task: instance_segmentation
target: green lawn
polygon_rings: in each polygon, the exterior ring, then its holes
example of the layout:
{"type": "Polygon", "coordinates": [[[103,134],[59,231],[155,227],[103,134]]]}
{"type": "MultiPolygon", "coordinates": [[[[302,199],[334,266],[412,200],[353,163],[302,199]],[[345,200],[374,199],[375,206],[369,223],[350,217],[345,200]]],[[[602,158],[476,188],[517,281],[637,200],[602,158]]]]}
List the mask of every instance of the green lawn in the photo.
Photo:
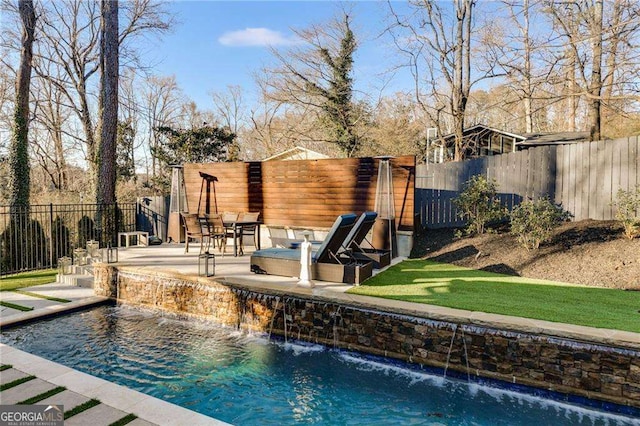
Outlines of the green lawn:
{"type": "Polygon", "coordinates": [[[640,332],[640,292],[588,287],[541,280],[503,275],[425,260],[407,260],[396,265],[364,282],[361,286],[352,288],[349,293],[478,311],[595,327],[640,332]]]}
{"type": "Polygon", "coordinates": [[[57,271],[56,269],[48,269],[50,270],[45,270],[23,273],[0,278],[0,291],[11,290],[55,282],[57,271]]]}

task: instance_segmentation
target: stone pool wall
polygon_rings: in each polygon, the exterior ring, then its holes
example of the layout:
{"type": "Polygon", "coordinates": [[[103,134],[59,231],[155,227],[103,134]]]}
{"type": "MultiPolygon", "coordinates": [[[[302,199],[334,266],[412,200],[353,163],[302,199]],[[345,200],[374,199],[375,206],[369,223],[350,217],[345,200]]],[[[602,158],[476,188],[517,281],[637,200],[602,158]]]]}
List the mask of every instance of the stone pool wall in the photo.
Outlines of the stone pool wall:
{"type": "Polygon", "coordinates": [[[306,296],[292,296],[276,290],[256,290],[240,285],[197,278],[183,278],[158,274],[143,274],[133,271],[109,269],[96,274],[96,292],[133,305],[140,305],[187,316],[209,319],[228,326],[276,334],[289,339],[297,339],[401,360],[429,367],[441,368],[472,379],[489,378],[597,400],[640,408],[640,349],[633,347],[613,347],[606,345],[526,332],[521,332],[494,327],[444,321],[384,311],[372,305],[346,305],[326,298],[306,296]]]}

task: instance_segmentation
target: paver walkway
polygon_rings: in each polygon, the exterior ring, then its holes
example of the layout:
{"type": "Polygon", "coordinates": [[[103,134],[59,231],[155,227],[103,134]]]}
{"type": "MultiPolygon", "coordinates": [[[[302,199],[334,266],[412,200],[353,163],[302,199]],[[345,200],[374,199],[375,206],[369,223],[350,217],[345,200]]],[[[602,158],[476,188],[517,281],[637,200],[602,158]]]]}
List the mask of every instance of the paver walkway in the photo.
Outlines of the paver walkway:
{"type": "MultiPolygon", "coordinates": [[[[65,425],[86,425],[90,424],[94,426],[109,425],[126,417],[130,414],[103,403],[99,403],[95,406],[65,419],[65,425]]],[[[53,383],[37,378],[33,379],[0,392],[0,403],[6,405],[23,403],[28,399],[37,397],[59,387],[53,383]]],[[[54,395],[36,402],[34,404],[45,405],[63,405],[65,412],[72,410],[92,399],[69,390],[65,390],[54,395]]],[[[0,373],[0,382],[4,385],[16,379],[31,377],[28,373],[12,367],[0,373]]],[[[154,423],[139,419],[138,425],[154,425],[154,423]]]]}
{"type": "Polygon", "coordinates": [[[47,404],[64,406],[65,413],[92,400],[98,401],[94,406],[72,416],[65,420],[65,425],[87,426],[107,426],[132,414],[135,415],[129,425],[225,425],[225,423],[159,399],[47,360],[4,344],[0,344],[1,364],[10,367],[0,372],[0,383],[4,385],[25,378],[30,379],[0,392],[0,404],[15,404],[43,395],[47,392],[57,388],[60,392],[33,403],[41,405],[47,404]]]}
{"type": "MultiPolygon", "coordinates": [[[[64,387],[62,391],[39,401],[34,404],[63,405],[66,412],[94,399],[100,401],[96,405],[65,420],[65,426],[107,426],[132,414],[136,417],[126,425],[135,426],[162,425],[226,425],[220,421],[170,403],[47,360],[4,344],[0,343],[0,365],[11,366],[0,372],[0,384],[4,385],[31,376],[35,376],[26,382],[18,384],[0,392],[0,404],[15,404],[40,395],[57,388],[64,387]]],[[[35,308],[29,312],[0,306],[0,328],[25,321],[48,316],[106,302],[107,298],[94,296],[93,289],[77,287],[68,284],[52,283],[19,290],[56,298],[69,300],[69,302],[54,301],[10,291],[0,291],[0,300],[35,308]]]]}

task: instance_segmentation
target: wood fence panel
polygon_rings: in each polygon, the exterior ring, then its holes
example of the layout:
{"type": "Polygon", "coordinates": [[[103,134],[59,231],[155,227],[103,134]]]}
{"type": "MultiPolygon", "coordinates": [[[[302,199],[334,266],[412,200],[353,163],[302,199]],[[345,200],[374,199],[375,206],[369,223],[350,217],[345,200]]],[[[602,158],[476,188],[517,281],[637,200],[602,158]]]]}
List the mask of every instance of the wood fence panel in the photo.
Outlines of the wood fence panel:
{"type": "Polygon", "coordinates": [[[590,168],[589,173],[589,214],[588,218],[597,219],[604,216],[598,212],[598,194],[597,187],[599,172],[601,169],[598,159],[597,142],[588,142],[590,160],[589,167],[590,168]]]}
{"type": "Polygon", "coordinates": [[[530,154],[529,150],[525,150],[527,151],[522,151],[521,167],[520,171],[520,180],[522,187],[522,194],[523,200],[530,196],[529,189],[530,188],[529,184],[530,154]]]}
{"type": "Polygon", "coordinates": [[[602,190],[601,195],[602,199],[603,217],[605,219],[611,218],[611,196],[613,185],[614,174],[613,169],[613,146],[610,142],[604,145],[604,156],[603,160],[604,170],[604,176],[602,184],[602,190]]]}
{"type": "Polygon", "coordinates": [[[563,204],[566,210],[571,211],[569,205],[570,199],[569,195],[570,169],[570,145],[563,145],[562,170],[562,196],[563,204]]]}
{"type": "Polygon", "coordinates": [[[612,202],[615,198],[615,195],[621,187],[621,169],[620,171],[622,160],[622,147],[615,141],[612,147],[612,155],[613,153],[612,162],[612,175],[611,186],[612,202]]]}
{"type": "Polygon", "coordinates": [[[430,215],[421,215],[423,225],[440,227],[462,225],[461,220],[457,218],[453,201],[471,176],[479,174],[496,179],[501,201],[511,208],[525,198],[548,196],[573,214],[576,220],[590,218],[604,220],[613,219],[615,212],[611,205],[619,188],[631,189],[640,184],[640,142],[638,136],[617,140],[532,148],[522,151],[493,157],[477,158],[457,163],[431,164],[427,167],[433,179],[421,179],[419,188],[432,191],[431,197],[437,198],[437,202],[432,201],[430,215]]]}
{"type": "Polygon", "coordinates": [[[598,183],[598,187],[599,218],[603,220],[611,218],[610,213],[611,190],[612,174],[612,145],[608,143],[598,145],[598,167],[601,171],[600,182],[598,183]]]}
{"type": "Polygon", "coordinates": [[[556,173],[555,176],[555,195],[554,202],[557,204],[561,204],[563,201],[562,195],[563,193],[563,175],[564,167],[563,162],[564,152],[565,146],[561,145],[556,147],[555,166],[556,173]]]}
{"type": "Polygon", "coordinates": [[[558,147],[556,146],[548,146],[549,150],[548,152],[549,158],[548,169],[549,173],[548,177],[546,181],[546,193],[551,201],[554,202],[557,196],[556,193],[557,165],[556,159],[558,147]]]}
{"type": "MultiPolygon", "coordinates": [[[[328,227],[332,225],[337,215],[352,212],[358,213],[374,209],[379,160],[371,158],[311,160],[193,164],[184,164],[184,176],[189,211],[201,213],[232,211],[238,212],[259,211],[265,224],[297,226],[328,227]],[[208,202],[206,195],[201,195],[202,183],[200,172],[215,176],[216,180],[210,188],[208,202]]],[[[391,159],[394,193],[394,203],[397,225],[403,229],[413,229],[415,213],[415,156],[405,156],[391,159]]]]}
{"type": "Polygon", "coordinates": [[[583,144],[573,144],[574,150],[573,158],[575,163],[575,179],[573,186],[575,189],[575,202],[574,211],[576,216],[576,220],[581,220],[585,217],[582,208],[584,201],[585,193],[583,190],[583,184],[584,180],[583,169],[584,160],[583,155],[583,144]]]}
{"type": "Polygon", "coordinates": [[[634,137],[630,138],[629,149],[629,189],[634,189],[636,185],[640,185],[640,138],[634,137]]]}
{"type": "Polygon", "coordinates": [[[530,169],[528,172],[531,191],[530,192],[530,197],[534,199],[538,197],[540,193],[540,181],[541,170],[540,172],[541,165],[540,163],[541,159],[540,150],[537,150],[529,152],[530,169]]]}
{"type": "Polygon", "coordinates": [[[581,181],[582,183],[582,144],[571,144],[572,150],[572,158],[575,170],[574,171],[574,180],[571,185],[572,185],[574,192],[574,211],[578,216],[580,221],[582,218],[581,206],[582,204],[582,194],[583,196],[581,181]]]}
{"type": "Polygon", "coordinates": [[[586,143],[582,144],[579,144],[582,150],[582,169],[581,173],[582,177],[581,185],[582,189],[582,197],[581,214],[582,219],[587,219],[590,217],[589,208],[591,199],[595,196],[591,194],[590,187],[591,161],[595,161],[595,158],[592,159],[590,155],[590,143],[586,143]]]}

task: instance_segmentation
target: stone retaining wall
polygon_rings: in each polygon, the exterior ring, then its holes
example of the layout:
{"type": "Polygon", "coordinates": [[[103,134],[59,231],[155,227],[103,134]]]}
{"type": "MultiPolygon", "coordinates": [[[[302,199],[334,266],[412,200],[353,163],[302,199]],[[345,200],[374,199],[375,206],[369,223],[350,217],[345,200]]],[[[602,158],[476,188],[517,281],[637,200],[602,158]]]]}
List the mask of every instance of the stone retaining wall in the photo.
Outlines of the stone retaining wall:
{"type": "Polygon", "coordinates": [[[613,347],[568,339],[469,324],[435,320],[354,306],[348,306],[320,298],[293,297],[273,290],[255,291],[239,285],[216,282],[195,277],[192,281],[169,276],[147,275],[123,270],[118,272],[115,287],[112,273],[97,273],[96,292],[130,304],[147,306],[178,314],[210,319],[228,326],[271,333],[291,338],[402,360],[426,366],[453,370],[472,379],[481,377],[501,380],[509,383],[526,385],[567,394],[640,408],[640,351],[631,347],[613,347]]]}

